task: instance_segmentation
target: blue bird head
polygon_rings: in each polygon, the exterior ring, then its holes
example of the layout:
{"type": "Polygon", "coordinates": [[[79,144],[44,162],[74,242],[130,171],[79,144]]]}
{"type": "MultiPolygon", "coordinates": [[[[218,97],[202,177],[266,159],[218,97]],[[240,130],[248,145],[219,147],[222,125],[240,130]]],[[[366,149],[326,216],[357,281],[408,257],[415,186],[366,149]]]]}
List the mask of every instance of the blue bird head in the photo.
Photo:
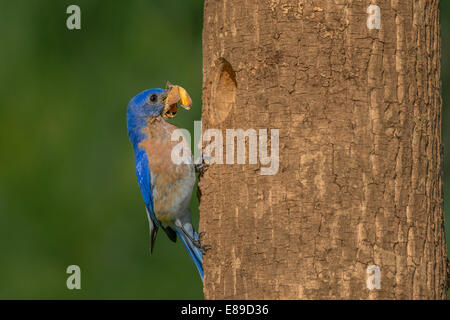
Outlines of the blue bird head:
{"type": "Polygon", "coordinates": [[[165,102],[167,98],[167,90],[157,88],[146,90],[138,94],[132,98],[128,105],[127,114],[128,117],[145,118],[149,118],[157,117],[161,115],[164,109],[165,102]]]}
{"type": "Polygon", "coordinates": [[[179,104],[184,108],[188,110],[192,107],[192,101],[189,95],[185,89],[177,85],[173,85],[168,82],[166,90],[158,88],[150,89],[144,91],[132,98],[128,105],[127,112],[127,120],[128,134],[132,143],[135,145],[143,139],[142,129],[149,124],[148,120],[150,120],[161,116],[162,118],[167,119],[173,118],[177,113],[179,104]]]}
{"type": "Polygon", "coordinates": [[[146,126],[149,118],[156,118],[162,115],[164,111],[165,103],[167,98],[168,90],[157,88],[146,90],[138,94],[130,100],[127,110],[127,119],[128,135],[133,142],[136,142],[142,138],[140,132],[143,127],[146,126]]]}

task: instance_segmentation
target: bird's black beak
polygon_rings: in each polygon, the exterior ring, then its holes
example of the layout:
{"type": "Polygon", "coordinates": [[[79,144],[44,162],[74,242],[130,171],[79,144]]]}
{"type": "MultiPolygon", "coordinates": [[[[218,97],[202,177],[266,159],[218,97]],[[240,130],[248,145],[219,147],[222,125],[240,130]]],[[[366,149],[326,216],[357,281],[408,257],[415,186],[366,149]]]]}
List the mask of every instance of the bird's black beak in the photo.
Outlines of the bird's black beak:
{"type": "Polygon", "coordinates": [[[166,92],[163,97],[164,107],[162,112],[162,116],[165,118],[173,118],[176,114],[178,110],[177,101],[173,99],[173,92],[171,95],[170,90],[171,92],[172,88],[170,88],[166,90],[166,92]]]}
{"type": "Polygon", "coordinates": [[[163,94],[161,95],[162,101],[164,104],[166,103],[168,95],[168,90],[165,90],[163,94]]]}
{"type": "Polygon", "coordinates": [[[161,95],[161,101],[164,106],[165,107],[161,110],[161,114],[163,117],[166,111],[167,111],[166,108],[166,104],[168,96],[168,90],[164,90],[164,91],[161,95]]]}

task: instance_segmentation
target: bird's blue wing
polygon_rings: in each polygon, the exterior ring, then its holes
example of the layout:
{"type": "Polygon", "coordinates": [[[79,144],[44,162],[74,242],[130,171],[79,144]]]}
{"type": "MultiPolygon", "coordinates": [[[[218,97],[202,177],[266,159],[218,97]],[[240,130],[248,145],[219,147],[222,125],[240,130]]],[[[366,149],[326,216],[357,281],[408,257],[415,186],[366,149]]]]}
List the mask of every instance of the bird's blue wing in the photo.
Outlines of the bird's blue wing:
{"type": "Polygon", "coordinates": [[[140,189],[143,196],[149,217],[149,222],[153,223],[156,228],[159,227],[159,222],[156,218],[154,213],[153,200],[152,186],[151,181],[151,174],[149,168],[147,154],[145,150],[138,148],[135,152],[135,159],[136,173],[140,189]]]}
{"type": "Polygon", "coordinates": [[[136,173],[140,189],[145,202],[145,207],[147,211],[147,215],[150,232],[150,252],[153,252],[153,246],[155,245],[156,237],[160,224],[158,220],[155,216],[155,212],[153,209],[152,174],[151,173],[148,164],[147,152],[142,149],[137,149],[135,153],[136,169],[136,173]]]}

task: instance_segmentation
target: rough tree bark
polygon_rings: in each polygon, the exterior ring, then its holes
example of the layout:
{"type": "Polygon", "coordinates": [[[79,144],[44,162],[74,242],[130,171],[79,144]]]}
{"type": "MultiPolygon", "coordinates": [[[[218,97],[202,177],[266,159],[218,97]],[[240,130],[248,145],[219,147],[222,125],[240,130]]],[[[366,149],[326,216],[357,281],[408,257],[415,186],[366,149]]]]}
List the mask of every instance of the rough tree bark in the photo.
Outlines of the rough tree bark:
{"type": "Polygon", "coordinates": [[[280,128],[280,168],[276,175],[260,176],[259,165],[212,165],[201,180],[200,230],[207,232],[203,240],[213,248],[204,255],[205,277],[204,291],[206,299],[346,299],[445,299],[446,255],[443,220],[441,160],[441,129],[439,0],[404,1],[394,0],[318,0],[312,1],[264,0],[205,0],[203,47],[204,61],[203,130],[210,128],[269,128],[280,128]],[[367,268],[372,265],[379,266],[381,274],[381,288],[369,290],[367,268]],[[367,9],[374,3],[381,8],[381,29],[369,29],[366,21],[376,13],[367,9]]]}

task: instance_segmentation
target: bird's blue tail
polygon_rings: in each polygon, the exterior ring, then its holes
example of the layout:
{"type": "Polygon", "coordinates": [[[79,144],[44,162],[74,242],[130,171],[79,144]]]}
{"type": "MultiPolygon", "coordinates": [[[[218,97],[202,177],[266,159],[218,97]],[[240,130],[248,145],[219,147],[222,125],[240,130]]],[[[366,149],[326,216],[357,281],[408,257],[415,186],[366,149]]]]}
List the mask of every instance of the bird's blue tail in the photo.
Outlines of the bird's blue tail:
{"type": "MultiPolygon", "coordinates": [[[[195,265],[197,268],[203,282],[203,280],[204,275],[202,263],[203,265],[203,263],[201,250],[193,244],[191,240],[181,231],[177,228],[176,232],[186,247],[192,260],[193,260],[195,265]]],[[[198,241],[198,236],[194,229],[193,232],[193,238],[198,241]]]]}

